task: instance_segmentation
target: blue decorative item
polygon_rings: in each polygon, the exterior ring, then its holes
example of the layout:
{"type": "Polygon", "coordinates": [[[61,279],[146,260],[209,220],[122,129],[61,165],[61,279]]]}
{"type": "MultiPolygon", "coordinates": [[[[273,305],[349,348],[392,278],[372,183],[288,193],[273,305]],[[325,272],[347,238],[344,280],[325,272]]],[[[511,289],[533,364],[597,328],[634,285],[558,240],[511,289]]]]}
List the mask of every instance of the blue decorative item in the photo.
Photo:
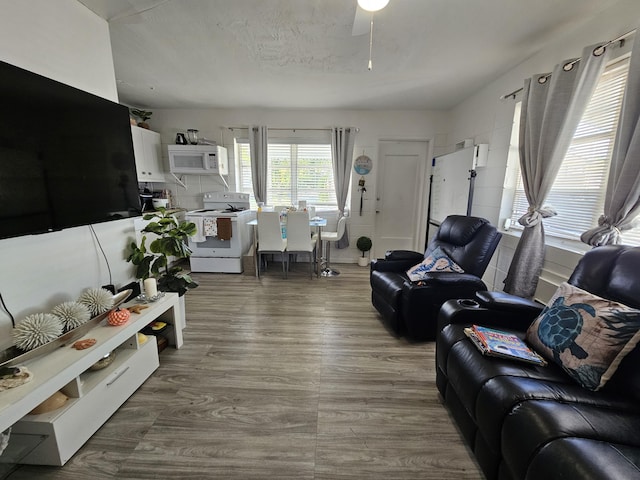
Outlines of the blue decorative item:
{"type": "Polygon", "coordinates": [[[464,273],[464,270],[458,265],[439,247],[437,247],[420,263],[414,266],[406,272],[411,281],[418,281],[422,280],[432,272],[451,272],[464,273]]]}
{"type": "Polygon", "coordinates": [[[360,175],[367,175],[372,169],[372,162],[371,158],[363,154],[355,159],[354,164],[354,170],[360,175]]]}
{"type": "Polygon", "coordinates": [[[596,312],[593,306],[583,303],[566,306],[564,297],[558,297],[551,306],[546,308],[542,313],[538,331],[538,335],[542,343],[554,351],[554,357],[564,350],[568,348],[575,357],[583,359],[589,355],[580,346],[575,343],[575,340],[582,331],[583,319],[579,311],[581,308],[595,318],[596,312]]]}

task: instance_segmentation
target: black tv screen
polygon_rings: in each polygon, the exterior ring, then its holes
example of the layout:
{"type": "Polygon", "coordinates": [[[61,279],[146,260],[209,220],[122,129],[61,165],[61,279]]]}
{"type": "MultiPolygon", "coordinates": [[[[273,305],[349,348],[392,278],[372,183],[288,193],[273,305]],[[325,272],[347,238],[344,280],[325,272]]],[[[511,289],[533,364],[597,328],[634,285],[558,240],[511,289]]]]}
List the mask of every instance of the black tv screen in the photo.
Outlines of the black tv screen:
{"type": "Polygon", "coordinates": [[[131,217],[140,215],[140,203],[128,108],[124,106],[0,61],[0,238],[49,232],[71,227],[131,217]]]}

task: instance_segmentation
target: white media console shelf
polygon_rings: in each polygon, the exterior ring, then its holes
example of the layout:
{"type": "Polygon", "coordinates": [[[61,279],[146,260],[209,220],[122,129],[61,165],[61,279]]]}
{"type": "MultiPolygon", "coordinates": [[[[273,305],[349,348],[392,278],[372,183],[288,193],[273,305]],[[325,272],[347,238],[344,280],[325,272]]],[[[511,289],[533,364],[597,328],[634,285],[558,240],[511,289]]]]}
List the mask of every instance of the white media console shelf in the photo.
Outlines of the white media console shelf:
{"type": "MultiPolygon", "coordinates": [[[[167,329],[169,344],[179,349],[183,344],[182,330],[185,326],[184,310],[176,293],[168,293],[156,302],[147,304],[149,308],[142,310],[140,314],[132,313],[128,323],[117,327],[107,325],[106,320],[88,332],[83,338],[94,338],[98,341],[93,347],[79,351],[69,345],[63,346],[53,352],[23,363],[33,374],[32,380],[24,385],[0,392],[0,432],[12,427],[8,450],[29,438],[39,438],[36,448],[23,448],[25,455],[18,459],[18,463],[62,466],[144,382],[159,365],[156,340],[152,336],[143,344],[139,344],[137,333],[154,320],[162,320],[171,326],[167,329]],[[57,391],[63,391],[69,398],[61,408],[44,414],[32,415],[27,414],[57,391]],[[103,370],[89,371],[90,367],[113,350],[115,354],[113,362],[103,370]]],[[[137,303],[133,301],[123,306],[137,303]]]]}

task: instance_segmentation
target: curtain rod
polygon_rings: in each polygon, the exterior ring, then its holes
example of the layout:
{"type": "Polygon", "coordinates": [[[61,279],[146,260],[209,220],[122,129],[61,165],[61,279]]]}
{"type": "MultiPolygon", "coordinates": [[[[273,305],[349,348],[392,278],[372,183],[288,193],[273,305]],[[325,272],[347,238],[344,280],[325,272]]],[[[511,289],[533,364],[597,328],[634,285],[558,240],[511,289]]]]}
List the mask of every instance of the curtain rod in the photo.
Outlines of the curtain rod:
{"type": "MultiPolygon", "coordinates": [[[[268,131],[294,131],[292,132],[299,131],[332,131],[332,128],[268,128],[268,131]]],[[[250,127],[230,127],[225,127],[232,131],[235,129],[247,129],[250,127]]],[[[355,128],[355,132],[359,132],[359,128],[355,127],[346,127],[349,128],[355,128]]]]}
{"type": "MultiPolygon", "coordinates": [[[[607,47],[615,43],[619,42],[623,45],[626,38],[636,33],[636,28],[623,34],[618,37],[603,44],[597,47],[593,50],[593,54],[597,56],[602,55],[607,47]]],[[[523,91],[523,87],[522,87],[507,94],[501,95],[500,100],[511,98],[515,99],[517,94],[523,91]]],[[[563,66],[565,71],[569,71],[574,65],[580,61],[580,57],[576,60],[569,62],[563,66]]],[[[539,83],[544,83],[551,77],[551,72],[538,78],[539,83]]]]}

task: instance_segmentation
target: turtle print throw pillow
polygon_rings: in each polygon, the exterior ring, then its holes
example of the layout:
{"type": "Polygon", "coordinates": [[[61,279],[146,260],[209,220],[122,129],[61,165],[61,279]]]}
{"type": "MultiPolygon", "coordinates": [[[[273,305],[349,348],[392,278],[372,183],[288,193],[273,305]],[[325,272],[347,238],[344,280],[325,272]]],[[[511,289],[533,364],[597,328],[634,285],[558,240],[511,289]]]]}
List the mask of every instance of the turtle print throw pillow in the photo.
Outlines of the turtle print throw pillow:
{"type": "Polygon", "coordinates": [[[440,247],[437,247],[420,263],[409,269],[406,273],[411,281],[419,281],[424,279],[426,274],[430,272],[451,272],[464,273],[464,270],[450,258],[446,254],[440,247]]]}
{"type": "Polygon", "coordinates": [[[528,329],[526,339],[538,353],[561,366],[567,373],[583,387],[595,391],[601,389],[612,376],[625,356],[634,348],[640,339],[640,310],[631,308],[623,304],[605,299],[564,282],[557,290],[545,308],[528,329]]]}

